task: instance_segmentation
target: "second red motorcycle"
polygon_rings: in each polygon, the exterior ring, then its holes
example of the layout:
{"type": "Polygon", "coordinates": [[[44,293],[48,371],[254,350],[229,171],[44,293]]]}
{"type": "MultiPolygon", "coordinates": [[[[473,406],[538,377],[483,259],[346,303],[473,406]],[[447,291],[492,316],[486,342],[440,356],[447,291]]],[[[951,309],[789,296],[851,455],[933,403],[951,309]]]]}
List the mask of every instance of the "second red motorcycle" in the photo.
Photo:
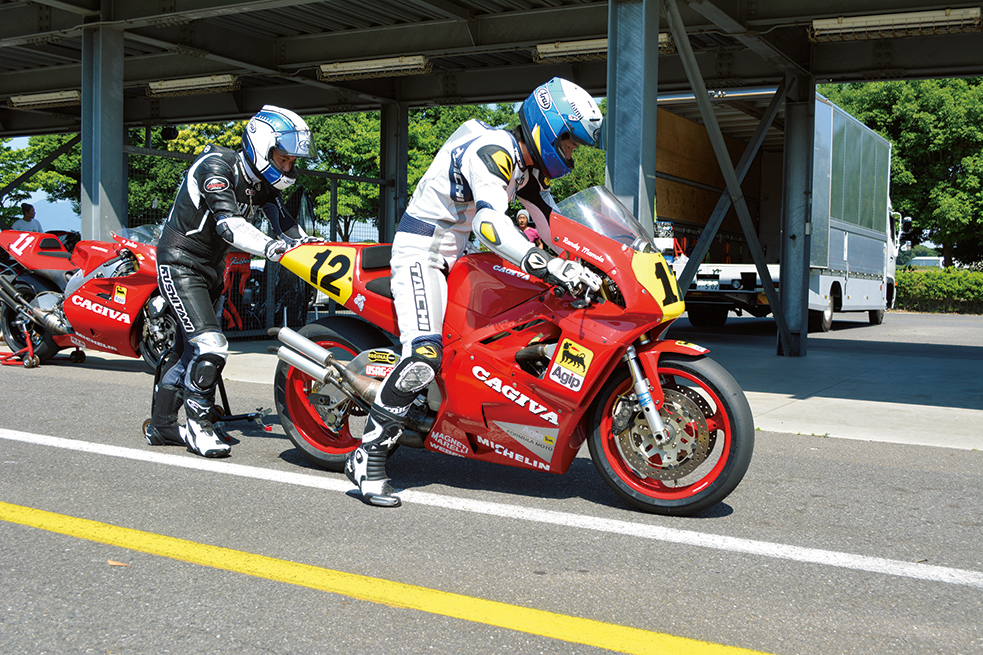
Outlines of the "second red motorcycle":
{"type": "Polygon", "coordinates": [[[144,359],[153,368],[165,350],[173,346],[176,332],[176,321],[166,301],[158,291],[156,273],[156,245],[160,227],[142,226],[114,233],[112,242],[85,240],[73,244],[52,234],[9,230],[0,232],[0,246],[17,262],[18,274],[0,276],[0,329],[8,346],[19,355],[26,367],[32,367],[50,359],[61,350],[74,347],[72,361],[79,362],[85,359],[84,348],[144,359]]]}

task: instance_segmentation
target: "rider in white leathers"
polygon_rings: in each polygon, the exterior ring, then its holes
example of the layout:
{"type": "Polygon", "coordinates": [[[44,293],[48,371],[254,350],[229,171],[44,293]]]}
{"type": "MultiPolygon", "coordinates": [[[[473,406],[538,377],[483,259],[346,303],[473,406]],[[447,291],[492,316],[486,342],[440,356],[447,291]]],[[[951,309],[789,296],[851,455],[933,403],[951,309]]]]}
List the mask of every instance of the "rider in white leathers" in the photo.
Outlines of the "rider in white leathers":
{"type": "Polygon", "coordinates": [[[520,127],[512,132],[494,128],[476,119],[464,123],[443,146],[417,186],[393,241],[391,285],[402,345],[402,359],[385,380],[372,407],[361,445],[350,455],[344,470],[368,503],[383,506],[397,506],[401,503],[389,483],[385,468],[387,451],[402,434],[402,420],[416,396],[431,383],[440,367],[442,352],[442,330],[447,294],[446,275],[465,248],[472,232],[490,249],[539,279],[574,290],[585,284],[597,290],[601,279],[578,263],[554,257],[530,242],[505,213],[511,199],[517,198],[530,213],[545,244],[550,242],[549,218],[554,202],[548,188],[549,182],[572,172],[572,151],[579,145],[597,146],[601,136],[602,114],[590,95],[579,86],[557,77],[537,88],[520,106],[520,127]]]}

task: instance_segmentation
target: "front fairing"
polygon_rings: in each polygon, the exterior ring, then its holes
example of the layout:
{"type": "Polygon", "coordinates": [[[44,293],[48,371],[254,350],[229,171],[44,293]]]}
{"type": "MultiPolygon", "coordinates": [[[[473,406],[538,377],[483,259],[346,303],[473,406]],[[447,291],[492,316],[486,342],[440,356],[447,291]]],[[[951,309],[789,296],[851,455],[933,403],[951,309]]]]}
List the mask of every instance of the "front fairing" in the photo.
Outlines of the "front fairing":
{"type": "Polygon", "coordinates": [[[558,204],[551,219],[554,250],[565,252],[605,274],[604,297],[618,307],[642,319],[647,315],[653,323],[667,323],[682,314],[684,307],[672,272],[653,240],[625,206],[606,187],[592,187],[570,197],[558,204]]]}

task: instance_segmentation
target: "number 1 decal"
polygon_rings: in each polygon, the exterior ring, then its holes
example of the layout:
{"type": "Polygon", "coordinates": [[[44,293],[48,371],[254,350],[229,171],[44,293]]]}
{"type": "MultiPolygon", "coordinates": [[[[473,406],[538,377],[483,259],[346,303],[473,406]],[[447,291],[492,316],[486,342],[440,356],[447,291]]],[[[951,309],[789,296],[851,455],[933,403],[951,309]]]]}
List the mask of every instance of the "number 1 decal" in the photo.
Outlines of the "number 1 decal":
{"type": "Polygon", "coordinates": [[[669,278],[671,274],[665,261],[658,261],[656,268],[656,276],[662,284],[664,295],[660,303],[664,307],[680,301],[678,297],[674,292],[673,285],[669,278]]]}

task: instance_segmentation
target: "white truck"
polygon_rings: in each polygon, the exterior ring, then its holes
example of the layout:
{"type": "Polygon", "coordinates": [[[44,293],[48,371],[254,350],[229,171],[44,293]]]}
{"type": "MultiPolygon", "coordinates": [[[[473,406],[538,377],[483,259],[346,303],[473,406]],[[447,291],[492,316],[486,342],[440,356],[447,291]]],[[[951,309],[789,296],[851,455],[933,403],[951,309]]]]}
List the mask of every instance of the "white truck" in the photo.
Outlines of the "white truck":
{"type": "MultiPolygon", "coordinates": [[[[892,211],[889,198],[891,144],[824,97],[817,95],[815,116],[809,292],[809,328],[814,331],[829,331],[834,312],[868,312],[872,325],[883,322],[885,309],[893,307],[895,299],[895,264],[900,244],[900,215],[892,211]]],[[[684,298],[690,322],[699,327],[716,327],[724,324],[730,311],[763,316],[772,313],[754,264],[749,261],[741,263],[702,263],[684,298]]],[[[773,246],[768,269],[781,294],[777,254],[780,248],[773,246]]],[[[775,178],[765,170],[767,162],[762,167],[761,179],[775,178]]]]}

